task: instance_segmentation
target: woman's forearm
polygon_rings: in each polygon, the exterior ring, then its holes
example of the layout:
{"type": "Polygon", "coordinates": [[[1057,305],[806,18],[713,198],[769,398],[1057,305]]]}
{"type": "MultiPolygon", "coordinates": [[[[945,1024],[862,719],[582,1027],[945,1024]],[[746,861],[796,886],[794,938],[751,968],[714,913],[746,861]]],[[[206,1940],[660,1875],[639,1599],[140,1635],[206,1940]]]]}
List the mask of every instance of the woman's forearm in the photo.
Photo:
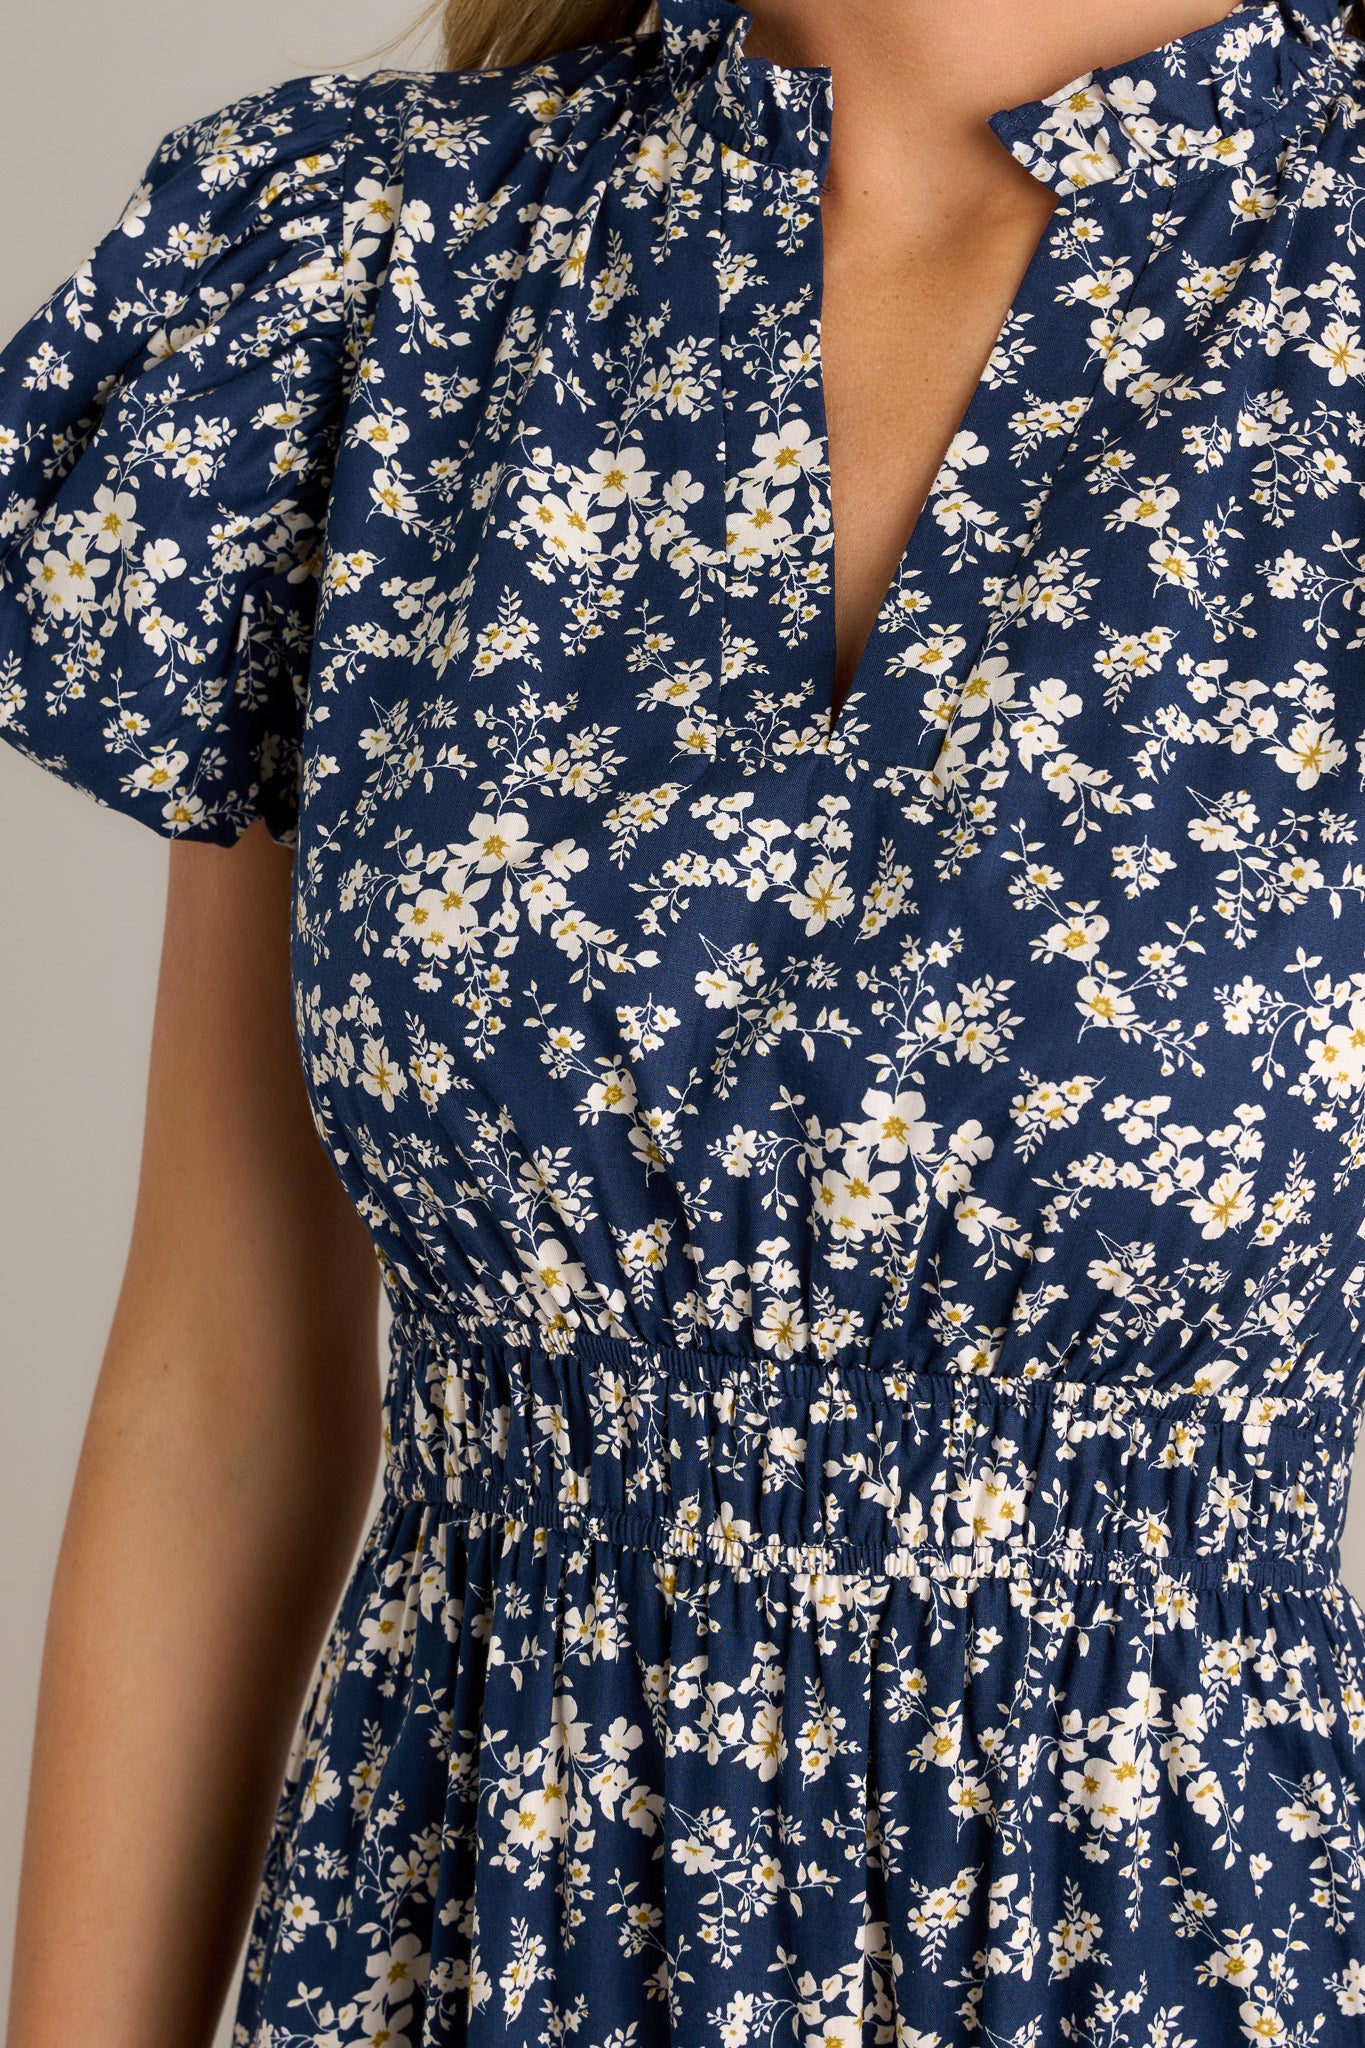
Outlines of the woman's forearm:
{"type": "Polygon", "coordinates": [[[285,1428],[278,1403],[250,1416],[226,1412],[218,1394],[235,1363],[185,1355],[170,1334],[131,1327],[115,1334],[86,1437],[58,1565],[44,1658],[22,1883],[9,2042],[23,2048],[206,2048],[242,1941],[296,1714],[357,1536],[375,1463],[351,1430],[330,1430],[324,1404],[309,1428],[285,1428]],[[155,1352],[156,1372],[119,1357],[128,1344],[155,1352]]]}

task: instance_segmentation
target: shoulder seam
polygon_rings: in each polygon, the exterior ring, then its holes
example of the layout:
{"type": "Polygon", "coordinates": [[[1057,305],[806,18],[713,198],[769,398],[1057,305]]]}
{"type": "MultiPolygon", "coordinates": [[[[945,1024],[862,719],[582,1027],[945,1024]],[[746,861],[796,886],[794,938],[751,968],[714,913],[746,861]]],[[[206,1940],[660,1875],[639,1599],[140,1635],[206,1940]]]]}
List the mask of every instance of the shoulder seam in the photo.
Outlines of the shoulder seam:
{"type": "Polygon", "coordinates": [[[339,254],[341,267],[342,319],[346,367],[343,383],[343,405],[350,401],[358,365],[355,349],[356,333],[355,304],[356,297],[352,277],[351,254],[352,232],[350,211],[351,165],[356,146],[360,97],[364,80],[352,78],[350,104],[342,147],[339,180],[340,210],[339,254]]]}

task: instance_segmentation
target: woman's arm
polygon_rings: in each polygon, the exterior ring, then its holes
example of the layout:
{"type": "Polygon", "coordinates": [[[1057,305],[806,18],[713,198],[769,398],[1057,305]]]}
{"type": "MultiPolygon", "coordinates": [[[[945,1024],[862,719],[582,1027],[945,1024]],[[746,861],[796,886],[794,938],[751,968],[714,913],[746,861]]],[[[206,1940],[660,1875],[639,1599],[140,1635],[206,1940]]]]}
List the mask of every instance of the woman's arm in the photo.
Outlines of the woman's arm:
{"type": "Polygon", "coordinates": [[[128,1262],[89,1419],[58,1565],[46,1640],[24,1857],[9,2043],[24,2048],[206,2048],[242,1941],[295,1720],[323,1634],[357,1543],[379,1446],[376,1257],[312,1127],[292,1025],[288,977],[290,857],[257,822],[234,848],[173,844],[140,1180],[128,1262]]]}

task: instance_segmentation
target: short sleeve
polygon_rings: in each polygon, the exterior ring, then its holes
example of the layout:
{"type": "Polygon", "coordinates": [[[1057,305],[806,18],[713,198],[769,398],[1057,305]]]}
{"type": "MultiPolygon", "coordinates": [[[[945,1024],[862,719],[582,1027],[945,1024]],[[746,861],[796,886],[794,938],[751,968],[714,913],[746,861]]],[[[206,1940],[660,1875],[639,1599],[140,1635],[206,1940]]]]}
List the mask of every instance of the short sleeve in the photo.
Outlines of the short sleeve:
{"type": "Polygon", "coordinates": [[[350,331],[343,246],[345,167],[355,81],[329,74],[249,97],[165,137],[117,224],[0,354],[0,736],[62,778],[167,836],[231,844],[258,815],[284,844],[296,836],[301,743],[327,499],[355,339],[350,331]]]}

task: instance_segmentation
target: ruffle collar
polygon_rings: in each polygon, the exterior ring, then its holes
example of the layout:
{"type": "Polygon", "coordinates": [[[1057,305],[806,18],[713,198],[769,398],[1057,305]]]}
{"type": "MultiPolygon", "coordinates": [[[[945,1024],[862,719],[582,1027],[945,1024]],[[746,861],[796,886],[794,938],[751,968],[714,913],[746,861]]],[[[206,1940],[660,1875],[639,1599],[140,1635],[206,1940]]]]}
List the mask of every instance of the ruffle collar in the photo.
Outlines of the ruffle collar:
{"type": "MultiPolygon", "coordinates": [[[[1348,41],[1336,0],[1240,0],[1228,15],[1131,61],[1084,74],[1049,95],[996,112],[990,125],[1020,161],[1046,184],[1064,190],[1104,182],[1140,166],[1153,172],[1158,183],[1170,183],[1183,159],[1236,168],[1265,145],[1293,133],[1314,110],[1348,41]]],[[[672,90],[698,124],[745,157],[824,180],[834,104],[829,68],[785,66],[742,52],[752,16],[733,0],[657,0],[663,60],[672,90]]]]}

